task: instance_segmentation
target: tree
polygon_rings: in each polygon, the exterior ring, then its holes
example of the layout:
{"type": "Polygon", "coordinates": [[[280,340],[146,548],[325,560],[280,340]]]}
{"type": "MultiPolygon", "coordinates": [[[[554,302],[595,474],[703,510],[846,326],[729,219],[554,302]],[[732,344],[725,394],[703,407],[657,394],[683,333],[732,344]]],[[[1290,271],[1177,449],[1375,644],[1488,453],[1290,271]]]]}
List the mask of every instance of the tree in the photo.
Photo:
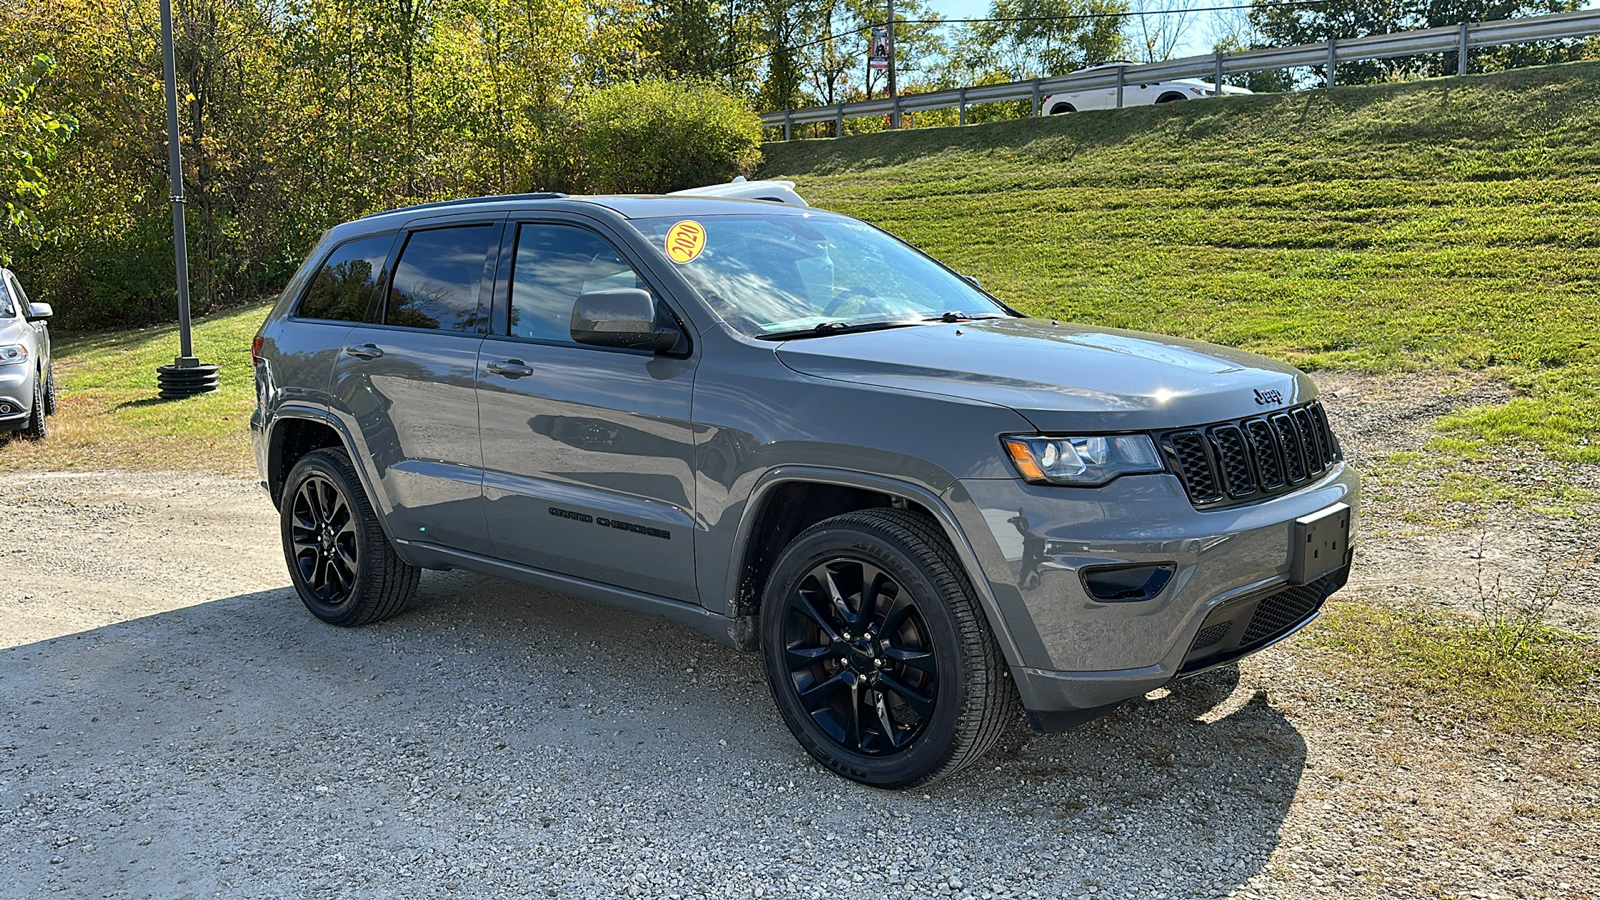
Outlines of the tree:
{"type": "Polygon", "coordinates": [[[993,0],[988,17],[999,21],[979,23],[961,33],[952,60],[953,67],[979,81],[995,73],[1003,73],[1013,80],[1057,75],[1122,58],[1126,48],[1118,14],[1126,12],[1126,0],[993,0]]]}
{"type": "Polygon", "coordinates": [[[1170,59],[1196,19],[1195,9],[1202,5],[1202,0],[1161,0],[1159,12],[1140,11],[1129,19],[1131,35],[1129,42],[1135,46],[1144,62],[1156,62],[1170,59]]]}
{"type": "MultiPolygon", "coordinates": [[[[1453,25],[1466,21],[1486,21],[1575,10],[1582,6],[1582,0],[1425,0],[1420,4],[1390,0],[1339,0],[1313,6],[1256,6],[1249,18],[1269,45],[1287,45],[1324,42],[1331,38],[1347,38],[1453,25]]],[[[1337,82],[1372,82],[1407,76],[1429,76],[1455,73],[1458,54],[1453,51],[1442,54],[1340,64],[1337,82]]],[[[1578,59],[1583,50],[1582,41],[1556,41],[1479,50],[1474,63],[1480,70],[1492,70],[1578,59]]],[[[1318,82],[1326,79],[1325,67],[1316,68],[1318,82]]]]}
{"type": "Polygon", "coordinates": [[[35,209],[48,193],[49,185],[45,170],[71,132],[74,121],[47,108],[38,93],[39,85],[55,71],[55,61],[50,55],[40,54],[10,71],[8,79],[0,87],[0,198],[5,202],[5,215],[0,243],[0,265],[9,265],[12,260],[9,246],[13,241],[37,248],[48,227],[36,217],[35,209]]]}

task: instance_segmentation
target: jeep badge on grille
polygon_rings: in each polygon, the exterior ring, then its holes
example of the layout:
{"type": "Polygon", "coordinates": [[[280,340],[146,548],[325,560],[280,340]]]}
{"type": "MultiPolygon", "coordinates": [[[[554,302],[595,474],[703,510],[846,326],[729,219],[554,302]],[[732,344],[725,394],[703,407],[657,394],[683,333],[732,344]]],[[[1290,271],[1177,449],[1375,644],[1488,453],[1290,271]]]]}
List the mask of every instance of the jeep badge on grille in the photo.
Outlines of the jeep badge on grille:
{"type": "Polygon", "coordinates": [[[1254,392],[1256,402],[1260,405],[1278,404],[1283,402],[1282,394],[1276,390],[1266,390],[1256,389],[1254,392]]]}

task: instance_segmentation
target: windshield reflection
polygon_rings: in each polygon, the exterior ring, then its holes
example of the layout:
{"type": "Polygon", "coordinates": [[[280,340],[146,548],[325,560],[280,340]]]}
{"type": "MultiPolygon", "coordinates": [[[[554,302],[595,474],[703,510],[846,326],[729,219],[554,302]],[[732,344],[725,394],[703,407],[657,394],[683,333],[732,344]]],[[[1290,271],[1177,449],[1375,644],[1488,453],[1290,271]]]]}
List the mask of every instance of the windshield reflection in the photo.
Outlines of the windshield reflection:
{"type": "MultiPolygon", "coordinates": [[[[714,215],[695,219],[707,232],[703,250],[687,263],[678,264],[688,280],[736,326],[752,336],[804,330],[823,324],[921,320],[954,311],[974,316],[1007,314],[1003,307],[967,282],[912,247],[871,226],[841,216],[785,214],[781,215],[714,215]]],[[[638,219],[632,223],[653,245],[664,249],[666,234],[679,219],[638,219]]]]}

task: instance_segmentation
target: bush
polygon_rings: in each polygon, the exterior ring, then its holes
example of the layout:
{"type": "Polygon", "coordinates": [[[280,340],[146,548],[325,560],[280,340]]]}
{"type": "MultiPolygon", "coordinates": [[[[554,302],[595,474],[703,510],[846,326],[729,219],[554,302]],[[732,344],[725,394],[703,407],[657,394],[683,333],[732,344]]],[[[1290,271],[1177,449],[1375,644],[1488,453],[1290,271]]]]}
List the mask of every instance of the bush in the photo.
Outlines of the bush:
{"type": "Polygon", "coordinates": [[[667,82],[655,80],[614,85],[597,91],[581,101],[579,145],[588,188],[596,193],[659,193],[727,181],[738,174],[751,174],[760,158],[761,127],[759,118],[745,103],[704,82],[667,82]]]}

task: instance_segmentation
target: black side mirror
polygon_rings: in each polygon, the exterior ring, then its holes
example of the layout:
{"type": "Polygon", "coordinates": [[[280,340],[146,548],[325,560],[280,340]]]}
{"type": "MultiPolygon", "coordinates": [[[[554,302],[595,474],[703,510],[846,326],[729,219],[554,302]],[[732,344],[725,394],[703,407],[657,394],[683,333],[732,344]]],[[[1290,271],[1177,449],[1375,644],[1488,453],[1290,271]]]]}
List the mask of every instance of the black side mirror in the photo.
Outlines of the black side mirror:
{"type": "Polygon", "coordinates": [[[579,344],[660,352],[672,349],[678,342],[681,336],[677,328],[658,324],[655,300],[648,291],[636,288],[591,291],[581,294],[575,304],[570,327],[571,338],[579,344]]]}
{"type": "Polygon", "coordinates": [[[49,304],[38,302],[29,303],[24,317],[26,321],[32,322],[46,320],[53,316],[53,309],[49,304]]]}

